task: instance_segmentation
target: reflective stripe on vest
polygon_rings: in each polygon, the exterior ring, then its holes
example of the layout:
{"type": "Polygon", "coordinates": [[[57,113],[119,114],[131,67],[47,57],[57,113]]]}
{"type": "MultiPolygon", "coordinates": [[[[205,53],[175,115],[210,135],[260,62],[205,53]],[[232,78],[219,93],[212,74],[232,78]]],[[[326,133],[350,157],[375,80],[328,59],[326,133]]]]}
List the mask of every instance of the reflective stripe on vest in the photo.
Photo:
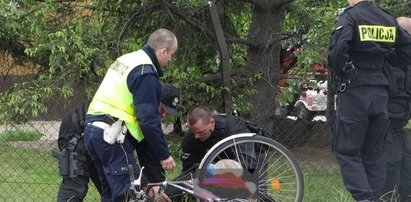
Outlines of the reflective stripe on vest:
{"type": "Polygon", "coordinates": [[[133,103],[133,96],[130,92],[127,86],[127,76],[137,66],[143,65],[141,74],[154,71],[144,71],[144,68],[150,68],[155,70],[152,62],[148,55],[142,50],[140,50],[135,52],[129,53],[118,58],[109,68],[88,109],[87,114],[98,115],[108,114],[119,119],[124,121],[128,130],[133,137],[139,141],[141,141],[144,137],[138,122],[136,119],[136,115],[133,103]]]}

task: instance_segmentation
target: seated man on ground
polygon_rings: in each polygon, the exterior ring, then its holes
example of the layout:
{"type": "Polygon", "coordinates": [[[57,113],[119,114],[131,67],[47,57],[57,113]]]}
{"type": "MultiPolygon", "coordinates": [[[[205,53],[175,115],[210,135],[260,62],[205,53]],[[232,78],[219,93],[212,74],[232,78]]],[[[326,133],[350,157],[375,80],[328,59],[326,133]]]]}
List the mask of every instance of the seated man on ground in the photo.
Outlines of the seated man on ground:
{"type": "MultiPolygon", "coordinates": [[[[265,131],[255,125],[255,124],[236,116],[228,114],[212,114],[209,108],[202,106],[194,106],[189,111],[187,115],[187,122],[189,129],[186,135],[185,135],[181,144],[181,158],[183,169],[182,168],[183,173],[176,179],[185,179],[190,176],[186,173],[194,173],[202,159],[209,149],[221,140],[232,135],[243,133],[255,133],[259,135],[269,135],[265,131]]],[[[179,192],[169,188],[166,193],[171,196],[178,194],[179,192]]],[[[247,158],[257,158],[251,154],[247,154],[243,153],[242,155],[247,156],[247,158]]],[[[240,149],[244,151],[250,151],[250,149],[240,149]]],[[[235,157],[233,153],[231,157],[235,157]]]]}

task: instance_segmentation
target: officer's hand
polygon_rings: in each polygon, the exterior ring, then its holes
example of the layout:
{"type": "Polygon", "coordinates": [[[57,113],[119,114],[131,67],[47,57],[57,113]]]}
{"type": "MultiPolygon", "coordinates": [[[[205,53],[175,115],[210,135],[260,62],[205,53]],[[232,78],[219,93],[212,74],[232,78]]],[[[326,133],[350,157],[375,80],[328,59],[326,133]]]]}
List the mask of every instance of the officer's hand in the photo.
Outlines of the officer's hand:
{"type": "Polygon", "coordinates": [[[153,201],[156,202],[171,202],[171,199],[163,192],[159,193],[159,188],[161,187],[157,186],[155,186],[151,188],[149,194],[150,197],[153,197],[153,201]]]}
{"type": "Polygon", "coordinates": [[[176,162],[175,164],[174,160],[172,156],[168,156],[170,157],[166,159],[161,161],[162,168],[166,170],[173,170],[176,166],[176,162]]]}

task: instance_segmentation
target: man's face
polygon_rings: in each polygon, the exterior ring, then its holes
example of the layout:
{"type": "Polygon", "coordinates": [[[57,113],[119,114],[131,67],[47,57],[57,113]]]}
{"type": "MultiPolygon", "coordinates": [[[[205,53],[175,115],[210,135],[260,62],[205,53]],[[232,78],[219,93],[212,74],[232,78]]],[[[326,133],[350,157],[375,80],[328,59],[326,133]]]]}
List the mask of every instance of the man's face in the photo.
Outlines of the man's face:
{"type": "Polygon", "coordinates": [[[162,103],[160,103],[158,110],[158,111],[160,118],[165,118],[168,114],[164,108],[162,103]]]}
{"type": "Polygon", "coordinates": [[[173,47],[169,48],[162,48],[156,51],[156,55],[160,65],[162,67],[166,66],[172,59],[176,51],[178,46],[177,43],[177,38],[176,40],[175,38],[176,42],[173,47]]]}
{"type": "Polygon", "coordinates": [[[210,118],[208,121],[204,122],[205,121],[201,119],[196,122],[195,124],[191,125],[189,125],[189,127],[195,138],[201,141],[204,141],[208,139],[214,129],[215,122],[214,118],[210,118]]]}

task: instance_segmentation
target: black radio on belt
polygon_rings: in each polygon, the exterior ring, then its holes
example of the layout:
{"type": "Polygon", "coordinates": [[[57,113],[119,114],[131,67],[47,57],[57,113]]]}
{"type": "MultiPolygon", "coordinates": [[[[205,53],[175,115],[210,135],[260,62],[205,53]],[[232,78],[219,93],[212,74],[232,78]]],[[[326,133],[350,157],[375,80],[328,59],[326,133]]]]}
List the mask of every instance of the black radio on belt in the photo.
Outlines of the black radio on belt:
{"type": "Polygon", "coordinates": [[[343,68],[342,71],[342,76],[344,80],[347,80],[352,81],[356,79],[358,75],[358,72],[356,67],[353,63],[352,61],[347,63],[346,64],[343,68]]]}

